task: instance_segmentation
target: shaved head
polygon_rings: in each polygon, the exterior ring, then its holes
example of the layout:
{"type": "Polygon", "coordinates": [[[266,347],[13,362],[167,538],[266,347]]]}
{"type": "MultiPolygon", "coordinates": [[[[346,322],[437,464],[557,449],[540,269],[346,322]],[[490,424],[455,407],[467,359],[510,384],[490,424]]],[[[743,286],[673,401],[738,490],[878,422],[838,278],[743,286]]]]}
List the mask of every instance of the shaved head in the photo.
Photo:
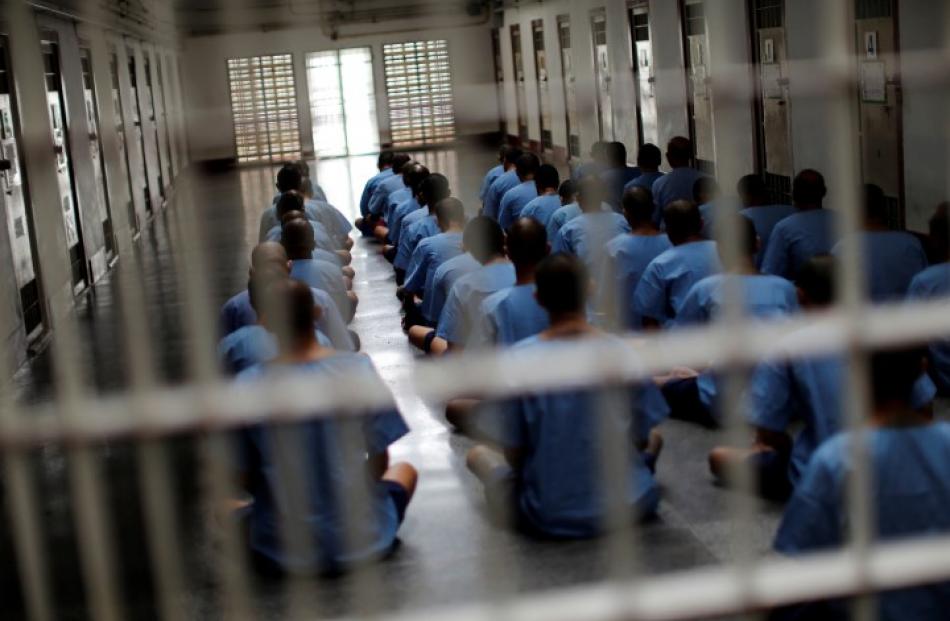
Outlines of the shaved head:
{"type": "Polygon", "coordinates": [[[519,218],[509,229],[507,237],[507,244],[508,254],[513,263],[518,267],[530,267],[535,266],[543,260],[548,254],[548,244],[546,227],[533,218],[519,218]]]}
{"type": "Polygon", "coordinates": [[[286,271],[289,259],[286,250],[282,244],[275,242],[264,242],[253,249],[251,256],[251,273],[267,270],[275,267],[286,271]]]}
{"type": "Polygon", "coordinates": [[[663,216],[670,241],[675,245],[682,244],[692,237],[701,235],[703,226],[703,220],[697,205],[691,201],[680,200],[671,203],[663,210],[663,216]]]}
{"type": "Polygon", "coordinates": [[[282,232],[281,242],[286,250],[288,257],[292,260],[308,259],[312,257],[313,250],[315,246],[314,232],[310,223],[304,220],[294,220],[284,225],[282,232]]]}

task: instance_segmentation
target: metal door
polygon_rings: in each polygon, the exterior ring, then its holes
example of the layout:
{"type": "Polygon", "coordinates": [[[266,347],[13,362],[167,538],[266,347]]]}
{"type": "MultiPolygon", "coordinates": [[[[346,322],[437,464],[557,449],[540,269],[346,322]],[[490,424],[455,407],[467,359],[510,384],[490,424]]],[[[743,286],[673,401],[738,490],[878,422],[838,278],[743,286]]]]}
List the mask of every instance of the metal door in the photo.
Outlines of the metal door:
{"type": "MultiPolygon", "coordinates": [[[[137,191],[133,179],[129,155],[129,147],[127,143],[124,107],[121,94],[118,57],[116,51],[112,48],[110,58],[111,89],[115,114],[114,123],[118,137],[119,161],[120,166],[124,168],[125,178],[128,185],[128,193],[129,199],[126,207],[129,215],[129,221],[133,234],[139,231],[138,215],[136,211],[134,198],[137,191]]],[[[144,164],[139,176],[141,180],[145,179],[144,164]]]]}
{"type": "Polygon", "coordinates": [[[82,220],[73,171],[67,117],[60,64],[60,50],[54,33],[44,32],[42,46],[44,61],[48,109],[57,161],[58,186],[72,276],[73,292],[80,292],[88,286],[89,278],[83,241],[82,220]]]}
{"type": "Polygon", "coordinates": [[[500,30],[495,28],[492,32],[492,44],[494,60],[496,90],[498,103],[499,117],[499,128],[502,135],[507,135],[507,124],[502,112],[505,108],[504,103],[504,73],[501,49],[500,30]]]}
{"type": "Polygon", "coordinates": [[[146,210],[150,214],[153,210],[147,166],[145,136],[143,127],[141,103],[139,98],[136,65],[135,53],[131,48],[127,48],[126,53],[127,54],[132,106],[132,121],[135,127],[136,141],[140,150],[142,166],[142,183],[139,187],[143,191],[144,195],[146,210]]]}
{"type": "Polygon", "coordinates": [[[162,55],[158,53],[155,56],[155,71],[157,78],[159,97],[159,102],[161,105],[160,125],[163,140],[159,143],[163,145],[162,152],[163,153],[162,160],[164,163],[164,183],[170,185],[174,176],[172,162],[172,139],[169,126],[168,101],[165,91],[165,83],[163,75],[163,70],[162,55]]]}
{"type": "Polygon", "coordinates": [[[525,143],[529,140],[526,116],[526,105],[525,76],[523,62],[523,54],[520,25],[512,25],[510,31],[512,49],[514,73],[516,93],[516,99],[518,134],[519,139],[525,143]]]}
{"type": "Polygon", "coordinates": [[[683,27],[685,38],[685,52],[687,73],[688,103],[691,136],[694,147],[697,168],[711,174],[715,174],[715,152],[712,122],[712,105],[709,74],[707,29],[703,0],[686,0],[683,6],[683,27]]]}
{"type": "Polygon", "coordinates": [[[784,0],[752,0],[751,6],[754,31],[754,58],[757,70],[758,88],[756,102],[757,130],[756,135],[758,165],[774,202],[784,203],[790,201],[791,179],[794,174],[792,143],[790,132],[790,106],[786,35],[784,24],[784,0]]]}
{"type": "Polygon", "coordinates": [[[571,27],[569,15],[562,15],[557,17],[560,50],[562,63],[562,82],[564,87],[566,132],[568,137],[567,154],[569,159],[580,157],[580,138],[578,133],[579,125],[577,119],[576,84],[573,68],[571,27]]]}
{"type": "Polygon", "coordinates": [[[144,61],[143,72],[145,79],[145,89],[143,93],[146,105],[145,121],[147,125],[147,130],[154,134],[159,193],[162,199],[166,199],[165,188],[166,184],[163,167],[162,141],[160,135],[158,124],[151,68],[151,54],[143,49],[143,57],[144,61]]]}
{"type": "Polygon", "coordinates": [[[614,137],[610,65],[606,29],[606,14],[604,9],[595,9],[591,14],[592,42],[593,40],[596,89],[597,99],[597,112],[600,140],[612,141],[614,137]]]}
{"type": "Polygon", "coordinates": [[[15,82],[10,73],[7,40],[5,36],[0,38],[0,151],[0,164],[0,188],[4,192],[3,204],[5,208],[11,249],[14,263],[13,267],[26,334],[33,337],[42,332],[43,322],[42,298],[38,275],[35,232],[26,176],[22,155],[20,125],[15,93],[15,82]]]}
{"type": "Polygon", "coordinates": [[[107,259],[113,258],[116,250],[111,211],[111,204],[105,172],[105,165],[100,133],[100,124],[99,109],[92,70],[91,51],[87,48],[80,48],[81,62],[83,74],[84,98],[88,125],[90,133],[89,146],[95,181],[97,203],[104,236],[107,259]]]}
{"type": "Polygon", "coordinates": [[[653,64],[648,5],[644,3],[631,7],[629,13],[634,73],[637,104],[637,133],[640,146],[649,143],[655,145],[659,143],[659,136],[655,90],[655,77],[653,64]]]}
{"type": "Polygon", "coordinates": [[[544,38],[544,27],[542,19],[532,21],[532,28],[538,98],[541,140],[542,149],[548,150],[553,148],[553,140],[551,128],[550,95],[549,78],[544,38]]]}
{"type": "Polygon", "coordinates": [[[905,221],[903,201],[903,159],[901,133],[902,129],[902,93],[899,78],[899,45],[893,0],[856,0],[856,32],[859,78],[858,104],[860,121],[859,130],[861,149],[862,176],[865,183],[872,183],[881,187],[888,199],[890,208],[889,219],[892,227],[903,228],[905,221]]]}

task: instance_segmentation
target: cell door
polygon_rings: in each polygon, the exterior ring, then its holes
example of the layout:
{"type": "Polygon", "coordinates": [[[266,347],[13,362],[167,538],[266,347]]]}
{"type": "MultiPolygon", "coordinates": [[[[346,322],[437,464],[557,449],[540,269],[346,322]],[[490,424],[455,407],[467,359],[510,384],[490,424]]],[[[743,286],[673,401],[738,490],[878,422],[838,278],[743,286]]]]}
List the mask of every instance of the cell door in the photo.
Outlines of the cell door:
{"type": "Polygon", "coordinates": [[[528,129],[526,117],[526,91],[522,43],[520,25],[512,25],[510,31],[512,49],[516,94],[516,106],[518,130],[518,137],[524,144],[529,140],[528,129]]]}
{"type": "Polygon", "coordinates": [[[20,124],[14,90],[15,82],[10,73],[7,40],[5,36],[0,38],[0,148],[3,165],[0,169],[0,185],[4,194],[3,204],[6,209],[7,224],[14,263],[13,267],[26,334],[32,337],[41,332],[43,324],[42,298],[38,275],[35,231],[32,212],[29,201],[28,186],[22,158],[20,124]]]}
{"type": "Polygon", "coordinates": [[[165,189],[166,183],[163,162],[167,157],[163,152],[158,123],[151,69],[151,53],[143,51],[144,64],[143,71],[145,79],[145,89],[143,93],[146,103],[145,120],[148,130],[153,133],[156,147],[155,153],[157,158],[158,189],[162,200],[166,198],[165,189]]]}
{"type": "Polygon", "coordinates": [[[591,12],[591,21],[597,101],[597,114],[600,139],[606,141],[614,140],[613,116],[611,86],[611,78],[606,29],[606,13],[604,9],[597,9],[591,12]]]}
{"type": "Polygon", "coordinates": [[[578,132],[579,126],[577,114],[576,82],[573,68],[571,24],[569,15],[562,15],[557,17],[560,50],[562,63],[562,82],[564,87],[566,132],[568,137],[568,158],[573,159],[581,156],[580,139],[578,132]]]}
{"type": "Polygon", "coordinates": [[[501,48],[501,37],[499,29],[492,29],[492,45],[494,62],[496,89],[496,96],[498,101],[499,119],[499,130],[502,135],[507,134],[507,125],[504,116],[501,112],[505,109],[504,102],[504,75],[503,62],[501,48]]]}
{"type": "Polygon", "coordinates": [[[889,203],[889,224],[896,228],[903,228],[905,223],[903,199],[902,106],[902,92],[899,77],[899,42],[897,34],[896,13],[893,0],[856,0],[856,33],[859,76],[859,107],[862,174],[864,182],[876,184],[883,189],[889,203]]]}
{"type": "MultiPolygon", "coordinates": [[[[133,178],[129,155],[129,146],[127,142],[125,115],[121,94],[118,53],[113,49],[110,55],[110,68],[112,95],[115,114],[114,124],[118,137],[119,159],[119,165],[124,168],[124,176],[127,183],[129,200],[126,206],[133,233],[137,233],[140,227],[135,206],[134,195],[143,190],[137,189],[133,178]]],[[[138,178],[144,182],[146,176],[143,162],[138,178]]],[[[144,191],[147,197],[147,189],[144,191]]]]}
{"type": "Polygon", "coordinates": [[[641,146],[648,143],[655,145],[659,143],[659,137],[655,88],[655,79],[648,4],[644,4],[632,7],[629,12],[634,73],[634,83],[636,88],[638,140],[641,146]]]}
{"type": "Polygon", "coordinates": [[[97,204],[104,236],[107,258],[111,259],[115,254],[116,249],[111,212],[111,204],[105,171],[105,164],[100,133],[100,124],[99,109],[92,70],[91,51],[87,48],[80,48],[81,62],[83,77],[85,108],[90,135],[89,145],[95,180],[97,204]]]}
{"type": "Polygon", "coordinates": [[[784,0],[752,0],[752,16],[755,34],[755,58],[758,80],[758,94],[756,103],[757,123],[757,154],[759,166],[774,201],[784,203],[790,202],[791,181],[794,171],[789,116],[789,101],[786,35],[784,24],[784,0]]]}
{"type": "Polygon", "coordinates": [[[60,205],[65,226],[66,238],[71,269],[74,292],[80,292],[88,286],[89,278],[83,241],[82,221],[75,183],[64,94],[61,71],[59,46],[53,33],[43,33],[44,39],[42,45],[47,95],[47,105],[57,159],[57,174],[60,205]]]}
{"type": "Polygon", "coordinates": [[[164,180],[166,184],[171,184],[174,175],[172,163],[172,139],[169,126],[169,116],[168,99],[166,96],[161,54],[156,54],[154,59],[155,63],[155,71],[157,78],[159,101],[161,104],[161,119],[160,128],[165,130],[161,132],[163,139],[159,144],[163,145],[161,149],[162,155],[161,159],[164,164],[164,180]]]}
{"type": "Polygon", "coordinates": [[[136,142],[141,155],[142,170],[135,173],[141,172],[142,178],[139,188],[143,193],[147,212],[152,214],[153,208],[150,190],[149,176],[147,170],[146,148],[141,105],[139,98],[135,54],[131,48],[127,48],[126,52],[128,61],[127,69],[129,74],[132,106],[132,121],[135,128],[136,142]]]}
{"type": "Polygon", "coordinates": [[[686,0],[683,6],[683,24],[687,73],[688,107],[691,135],[694,147],[697,168],[710,174],[715,174],[715,153],[712,120],[712,105],[709,74],[707,28],[703,0],[686,0]]]}
{"type": "Polygon", "coordinates": [[[548,69],[544,38],[544,27],[542,19],[532,21],[532,29],[538,98],[541,140],[542,148],[546,150],[553,149],[553,138],[551,128],[550,93],[548,69]]]}

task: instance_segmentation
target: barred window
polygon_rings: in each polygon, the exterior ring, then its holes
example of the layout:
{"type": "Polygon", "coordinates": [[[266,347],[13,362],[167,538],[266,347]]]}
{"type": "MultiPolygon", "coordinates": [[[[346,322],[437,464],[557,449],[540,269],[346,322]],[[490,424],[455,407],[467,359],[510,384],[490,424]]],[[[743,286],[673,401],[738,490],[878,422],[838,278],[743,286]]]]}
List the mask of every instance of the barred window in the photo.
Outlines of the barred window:
{"type": "Polygon", "coordinates": [[[301,149],[293,59],[290,54],[228,59],[229,79],[237,159],[242,163],[282,161],[299,157],[301,149]]]}
{"type": "Polygon", "coordinates": [[[454,108],[448,46],[447,40],[431,40],[384,45],[383,52],[391,131],[393,144],[397,146],[424,145],[451,142],[456,136],[454,108]]]}

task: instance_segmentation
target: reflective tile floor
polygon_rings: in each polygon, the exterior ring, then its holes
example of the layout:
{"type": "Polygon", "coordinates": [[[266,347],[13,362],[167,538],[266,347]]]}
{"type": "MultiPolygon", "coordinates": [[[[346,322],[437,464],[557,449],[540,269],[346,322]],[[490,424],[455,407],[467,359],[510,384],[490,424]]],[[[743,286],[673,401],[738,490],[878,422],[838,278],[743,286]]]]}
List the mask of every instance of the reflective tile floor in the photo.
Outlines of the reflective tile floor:
{"type": "MultiPolygon", "coordinates": [[[[540,591],[603,580],[611,573],[611,549],[601,542],[552,543],[532,541],[492,526],[484,516],[479,488],[462,463],[470,441],[451,432],[442,420],[440,405],[421,402],[408,382],[415,356],[401,330],[392,272],[375,245],[360,239],[354,251],[360,309],[352,327],[393,391],[413,432],[394,448],[394,459],[411,461],[420,471],[420,486],[400,535],[402,544],[392,558],[381,564],[368,589],[359,576],[303,584],[303,600],[308,617],[336,616],[364,611],[405,611],[540,591]]],[[[163,381],[177,384],[188,376],[187,352],[195,345],[182,320],[194,308],[182,291],[182,270],[196,267],[182,259],[184,209],[194,209],[196,227],[206,236],[202,246],[207,262],[207,291],[213,309],[245,286],[249,250],[256,240],[259,213],[274,194],[272,169],[248,169],[207,175],[192,171],[190,190],[180,191],[143,233],[137,249],[142,271],[136,275],[147,296],[154,362],[163,381]]],[[[670,421],[662,427],[668,443],[658,466],[664,497],[659,517],[642,528],[642,571],[655,574],[735,559],[734,540],[759,552],[767,552],[781,507],[764,505],[752,528],[739,529],[729,516],[736,494],[713,486],[706,468],[706,453],[721,439],[714,433],[670,421]]],[[[96,449],[107,481],[109,529],[118,555],[117,582],[124,597],[127,618],[156,619],[147,548],[144,541],[136,455],[131,446],[118,443],[96,449]]],[[[180,541],[176,542],[184,564],[185,593],[180,618],[199,619],[218,618],[219,591],[213,577],[217,553],[198,501],[197,481],[204,472],[190,437],[165,441],[171,461],[180,541]]],[[[50,573],[61,619],[86,619],[67,480],[68,460],[60,448],[51,447],[32,453],[36,484],[43,502],[42,525],[51,566],[50,573]]],[[[121,390],[128,381],[123,360],[115,275],[99,285],[81,308],[82,364],[91,386],[102,392],[121,390]]],[[[474,214],[480,177],[493,164],[494,154],[484,147],[421,153],[420,159],[448,176],[457,194],[474,214]]],[[[374,173],[374,156],[322,161],[314,168],[332,203],[354,217],[363,182],[374,173]]],[[[49,363],[43,354],[17,376],[23,399],[34,402],[51,398],[49,363]]],[[[288,611],[287,585],[258,584],[253,598],[261,618],[282,619],[288,611]]],[[[17,592],[9,540],[3,543],[0,579],[4,592],[17,592]]],[[[3,618],[16,618],[15,603],[2,603],[3,618]]],[[[213,343],[212,335],[198,335],[202,344],[213,343]]]]}

